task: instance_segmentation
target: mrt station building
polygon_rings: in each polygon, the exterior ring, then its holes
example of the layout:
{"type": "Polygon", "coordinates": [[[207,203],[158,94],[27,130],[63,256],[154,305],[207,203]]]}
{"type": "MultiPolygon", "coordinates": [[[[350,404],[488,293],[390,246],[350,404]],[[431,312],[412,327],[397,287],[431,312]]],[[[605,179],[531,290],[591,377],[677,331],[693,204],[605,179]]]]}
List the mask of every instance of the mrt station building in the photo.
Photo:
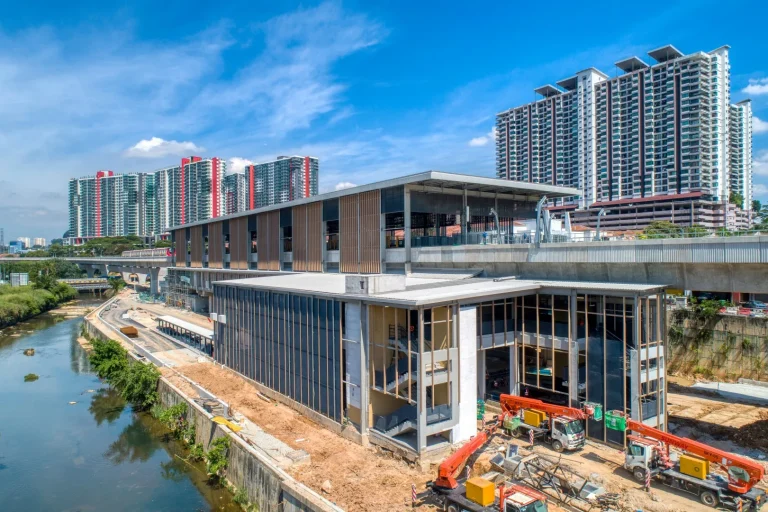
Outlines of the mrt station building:
{"type": "MultiPolygon", "coordinates": [[[[421,246],[496,244],[501,252],[507,244],[516,243],[515,220],[535,218],[539,199],[575,195],[567,188],[434,172],[428,172],[174,228],[175,264],[169,271],[169,297],[206,303],[214,325],[213,358],[254,382],[261,391],[289,405],[341,434],[392,449],[414,458],[441,456],[445,449],[476,434],[477,400],[496,400],[501,393],[522,394],[575,407],[585,401],[600,403],[607,410],[617,409],[663,430],[666,426],[665,329],[664,285],[527,280],[512,276],[496,276],[476,260],[454,261],[450,270],[412,264],[411,248],[421,246]]],[[[624,433],[605,429],[601,422],[587,421],[587,436],[594,440],[623,447],[624,433]]]]}

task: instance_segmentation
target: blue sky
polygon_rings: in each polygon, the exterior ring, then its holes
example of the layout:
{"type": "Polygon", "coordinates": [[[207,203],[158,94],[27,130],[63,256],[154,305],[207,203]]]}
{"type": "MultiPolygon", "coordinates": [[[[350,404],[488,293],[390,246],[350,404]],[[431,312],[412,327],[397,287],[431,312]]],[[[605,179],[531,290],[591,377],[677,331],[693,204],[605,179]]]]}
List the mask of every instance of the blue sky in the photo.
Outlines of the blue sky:
{"type": "Polygon", "coordinates": [[[768,41],[758,34],[768,10],[763,2],[663,2],[641,10],[632,2],[579,3],[491,2],[182,2],[25,2],[3,6],[0,18],[0,219],[7,240],[20,236],[59,237],[67,228],[67,179],[107,168],[119,172],[149,171],[178,162],[181,155],[220,156],[238,165],[286,154],[309,154],[321,158],[320,191],[431,169],[491,176],[494,172],[494,145],[491,135],[495,113],[535,98],[532,89],[593,65],[613,76],[615,61],[670,43],[686,53],[731,45],[732,102],[751,96],[756,117],[754,141],[756,197],[768,202],[768,41]]]}

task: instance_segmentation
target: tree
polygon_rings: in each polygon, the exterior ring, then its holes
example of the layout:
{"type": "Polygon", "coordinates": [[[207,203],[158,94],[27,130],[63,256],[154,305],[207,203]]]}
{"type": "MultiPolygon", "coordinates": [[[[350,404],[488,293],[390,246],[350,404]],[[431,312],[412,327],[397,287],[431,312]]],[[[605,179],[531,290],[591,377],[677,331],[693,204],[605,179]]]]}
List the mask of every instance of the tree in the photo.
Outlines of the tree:
{"type": "Polygon", "coordinates": [[[49,290],[53,290],[57,284],[57,274],[55,264],[50,261],[45,261],[40,267],[37,272],[31,273],[29,277],[34,287],[40,289],[49,290]]]}
{"type": "Polygon", "coordinates": [[[126,284],[122,278],[110,278],[109,281],[110,288],[112,289],[113,293],[113,295],[115,295],[126,286],[126,284]]]}
{"type": "Polygon", "coordinates": [[[729,202],[739,207],[739,208],[743,208],[744,198],[741,194],[735,192],[731,192],[729,198],[729,202]]]}
{"type": "Polygon", "coordinates": [[[706,228],[700,225],[696,224],[691,226],[684,228],[684,235],[689,238],[702,237],[709,235],[709,233],[706,228]]]}
{"type": "Polygon", "coordinates": [[[647,238],[678,238],[682,236],[683,230],[682,228],[668,221],[654,221],[647,226],[643,231],[643,236],[647,238]]]}
{"type": "Polygon", "coordinates": [[[159,240],[154,243],[154,247],[157,248],[168,248],[172,246],[172,241],[170,240],[159,240]]]}
{"type": "Polygon", "coordinates": [[[760,200],[756,199],[752,201],[752,211],[758,214],[761,212],[762,208],[762,204],[760,200]]]}

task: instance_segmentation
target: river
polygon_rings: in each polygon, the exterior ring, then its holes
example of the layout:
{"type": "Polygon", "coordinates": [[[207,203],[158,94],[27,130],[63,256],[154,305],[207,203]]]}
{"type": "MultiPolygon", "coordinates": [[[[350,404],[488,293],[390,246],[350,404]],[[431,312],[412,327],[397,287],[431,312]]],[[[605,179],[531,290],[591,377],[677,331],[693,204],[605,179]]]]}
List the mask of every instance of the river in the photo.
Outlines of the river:
{"type": "Polygon", "coordinates": [[[4,511],[170,511],[240,510],[226,489],[209,485],[202,464],[190,464],[183,459],[186,455],[185,446],[167,437],[167,430],[147,413],[136,413],[123,401],[117,392],[99,380],[92,370],[85,352],[76,340],[83,319],[63,319],[44,313],[36,318],[0,332],[0,492],[0,508],[4,511]],[[24,356],[23,349],[35,348],[34,356],[24,356]],[[24,381],[27,374],[37,374],[38,380],[24,381]]]}

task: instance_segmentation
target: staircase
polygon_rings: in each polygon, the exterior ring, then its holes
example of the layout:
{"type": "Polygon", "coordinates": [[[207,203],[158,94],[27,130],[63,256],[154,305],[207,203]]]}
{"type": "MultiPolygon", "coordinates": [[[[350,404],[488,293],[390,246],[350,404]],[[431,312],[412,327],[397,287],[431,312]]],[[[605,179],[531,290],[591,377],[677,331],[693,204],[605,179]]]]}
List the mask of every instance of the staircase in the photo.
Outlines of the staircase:
{"type": "Polygon", "coordinates": [[[393,437],[403,433],[417,429],[417,410],[415,405],[408,404],[401,407],[391,414],[382,416],[374,416],[374,428],[379,431],[389,436],[393,437]]]}

